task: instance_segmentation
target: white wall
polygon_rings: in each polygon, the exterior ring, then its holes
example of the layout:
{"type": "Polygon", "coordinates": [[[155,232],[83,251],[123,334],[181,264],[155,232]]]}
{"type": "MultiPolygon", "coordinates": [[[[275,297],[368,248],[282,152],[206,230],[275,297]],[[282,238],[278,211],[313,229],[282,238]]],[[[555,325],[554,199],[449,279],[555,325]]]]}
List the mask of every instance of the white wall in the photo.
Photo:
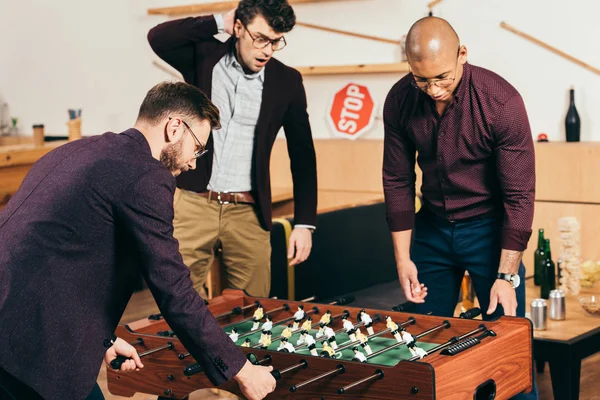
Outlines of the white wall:
{"type": "MultiPolygon", "coordinates": [[[[32,123],[45,123],[47,134],[66,134],[67,108],[83,108],[83,133],[90,136],[107,130],[122,131],[133,124],[141,100],[152,85],[171,76],[151,64],[156,58],[146,42],[147,30],[167,17],[146,15],[146,8],[206,2],[206,0],[105,0],[96,2],[76,0],[0,0],[0,95],[10,103],[11,115],[20,116],[22,131],[30,135],[32,123]]],[[[600,25],[596,22],[600,11],[600,2],[588,0],[546,0],[542,2],[522,0],[445,0],[433,10],[435,14],[450,21],[469,50],[469,62],[498,72],[516,87],[524,98],[530,118],[533,133],[546,132],[552,140],[564,140],[564,118],[568,103],[568,86],[575,85],[576,102],[582,122],[582,140],[600,140],[600,76],[570,62],[499,27],[499,22],[504,21],[600,69],[600,25]]],[[[299,20],[383,37],[400,38],[415,20],[427,14],[427,0],[339,0],[331,3],[299,5],[295,8],[299,20]]],[[[373,42],[298,27],[288,35],[288,47],[277,56],[291,66],[396,62],[400,59],[400,50],[393,45],[373,42]]],[[[307,76],[305,80],[314,135],[317,139],[333,137],[325,120],[327,106],[333,93],[350,81],[369,85],[378,104],[378,115],[388,90],[400,76],[393,74],[380,75],[330,76],[307,76]]],[[[363,138],[380,138],[384,135],[380,118],[363,138]]]]}

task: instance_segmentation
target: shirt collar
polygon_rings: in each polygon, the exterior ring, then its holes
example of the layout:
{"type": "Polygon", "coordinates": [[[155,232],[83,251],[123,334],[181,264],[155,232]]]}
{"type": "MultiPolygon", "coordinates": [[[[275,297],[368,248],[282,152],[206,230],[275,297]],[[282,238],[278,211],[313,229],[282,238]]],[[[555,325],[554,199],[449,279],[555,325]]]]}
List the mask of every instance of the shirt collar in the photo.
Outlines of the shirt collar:
{"type": "Polygon", "coordinates": [[[234,55],[233,50],[224,57],[226,57],[225,61],[228,68],[232,67],[237,69],[244,74],[245,77],[250,80],[258,78],[264,84],[264,78],[265,70],[266,66],[262,68],[259,72],[252,74],[246,74],[237,59],[234,55]]]}
{"type": "Polygon", "coordinates": [[[468,91],[468,87],[470,86],[471,76],[471,66],[466,61],[463,65],[463,73],[460,81],[457,87],[454,92],[454,100],[459,101],[460,99],[465,97],[468,91]]]}

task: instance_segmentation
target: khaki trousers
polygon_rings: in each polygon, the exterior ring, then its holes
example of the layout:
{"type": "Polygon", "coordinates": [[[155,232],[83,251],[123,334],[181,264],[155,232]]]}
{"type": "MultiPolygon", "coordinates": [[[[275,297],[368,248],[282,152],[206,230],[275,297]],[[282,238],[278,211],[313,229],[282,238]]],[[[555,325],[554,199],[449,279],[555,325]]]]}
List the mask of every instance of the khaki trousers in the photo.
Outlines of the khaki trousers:
{"type": "Polygon", "coordinates": [[[209,200],[190,191],[177,189],[175,196],[174,235],[178,241],[183,260],[190,270],[195,289],[204,297],[205,293],[204,286],[207,275],[215,258],[216,251],[221,247],[225,288],[240,289],[246,290],[251,296],[268,297],[270,289],[270,259],[271,255],[270,232],[263,229],[260,224],[255,207],[249,204],[220,204],[215,200],[209,200]]]}

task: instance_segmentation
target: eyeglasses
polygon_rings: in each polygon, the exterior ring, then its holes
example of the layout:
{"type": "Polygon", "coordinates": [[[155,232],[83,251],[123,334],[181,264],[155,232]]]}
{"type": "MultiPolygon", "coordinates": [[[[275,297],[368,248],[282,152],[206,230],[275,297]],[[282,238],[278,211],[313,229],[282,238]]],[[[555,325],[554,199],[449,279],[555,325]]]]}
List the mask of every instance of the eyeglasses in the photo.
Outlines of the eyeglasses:
{"type": "Polygon", "coordinates": [[[278,51],[283,49],[287,45],[285,38],[283,37],[276,39],[270,39],[266,37],[262,36],[255,37],[252,34],[244,24],[244,27],[249,35],[253,41],[253,46],[257,49],[262,49],[266,48],[271,43],[273,51],[278,51]]]}
{"type": "MultiPolygon", "coordinates": [[[[193,159],[197,159],[201,157],[207,153],[208,151],[205,146],[196,136],[193,132],[190,127],[185,121],[181,120],[183,124],[191,134],[197,144],[196,145],[196,151],[193,155],[193,159]]],[[[173,118],[169,117],[169,121],[173,118]]]]}
{"type": "Polygon", "coordinates": [[[457,56],[457,61],[456,63],[454,77],[452,78],[435,79],[422,81],[416,81],[414,74],[411,83],[412,86],[423,91],[427,91],[430,85],[433,85],[439,88],[444,88],[448,87],[452,85],[456,79],[457,70],[459,58],[457,56]]]}

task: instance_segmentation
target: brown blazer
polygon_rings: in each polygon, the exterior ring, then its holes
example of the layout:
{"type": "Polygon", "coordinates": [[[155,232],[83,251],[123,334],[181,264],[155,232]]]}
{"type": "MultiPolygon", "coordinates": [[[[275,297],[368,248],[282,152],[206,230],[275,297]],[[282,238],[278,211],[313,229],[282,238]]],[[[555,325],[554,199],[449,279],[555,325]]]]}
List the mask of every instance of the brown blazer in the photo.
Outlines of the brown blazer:
{"type": "MultiPolygon", "coordinates": [[[[255,132],[256,142],[254,154],[252,178],[262,225],[266,230],[271,228],[271,204],[270,161],[271,151],[278,132],[283,126],[287,140],[294,186],[295,212],[294,223],[299,224],[316,225],[317,191],[316,158],[306,106],[306,96],[300,73],[273,58],[266,65],[261,108],[255,132]]],[[[148,35],[149,43],[157,55],[180,72],[187,83],[197,86],[211,98],[212,80],[212,71],[221,58],[232,48],[233,41],[221,42],[213,36],[219,32],[213,15],[181,19],[163,23],[151,29],[148,35]]],[[[205,191],[210,180],[213,157],[205,157],[198,160],[196,169],[182,174],[177,178],[177,186],[183,189],[199,192],[205,191]]],[[[209,150],[213,150],[213,141],[211,136],[206,144],[209,150]]]]}

